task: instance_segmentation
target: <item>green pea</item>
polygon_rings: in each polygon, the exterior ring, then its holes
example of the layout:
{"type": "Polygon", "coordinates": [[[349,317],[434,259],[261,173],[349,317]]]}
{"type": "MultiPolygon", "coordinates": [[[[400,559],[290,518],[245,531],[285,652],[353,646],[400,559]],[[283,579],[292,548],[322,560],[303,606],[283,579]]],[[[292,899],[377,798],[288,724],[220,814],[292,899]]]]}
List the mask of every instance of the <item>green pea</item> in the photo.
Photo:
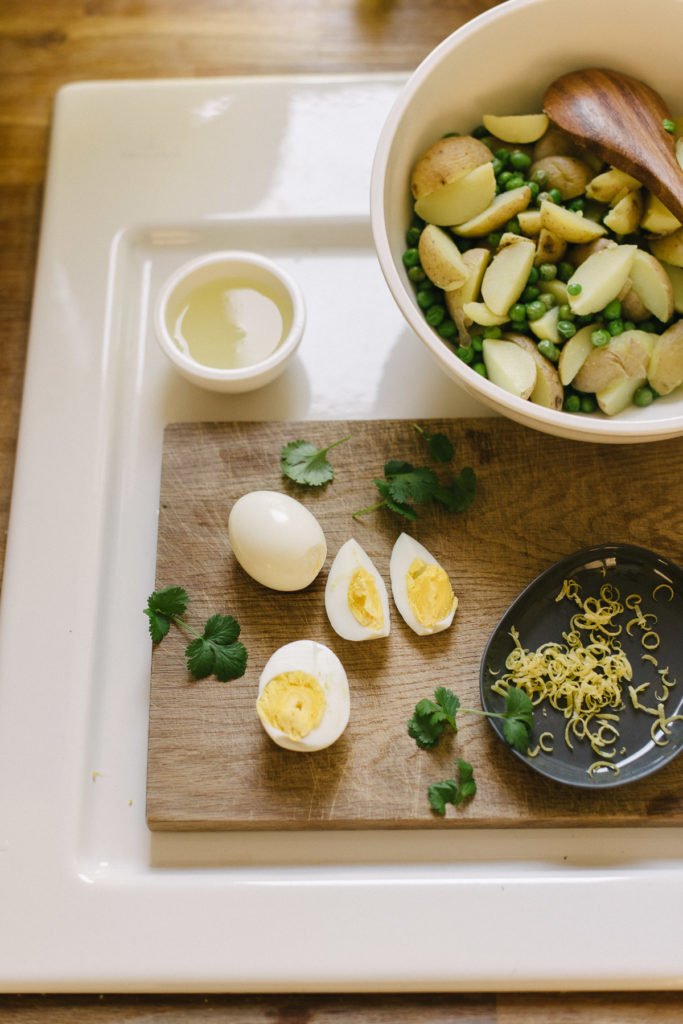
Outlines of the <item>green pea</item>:
{"type": "Polygon", "coordinates": [[[539,300],[530,301],[526,306],[526,316],[529,321],[534,321],[538,319],[546,313],[546,308],[543,302],[539,300]]]}
{"type": "Polygon", "coordinates": [[[470,364],[474,358],[474,351],[472,346],[461,346],[456,349],[456,354],[461,360],[467,364],[470,364]]]}
{"type": "Polygon", "coordinates": [[[509,160],[511,166],[516,170],[522,171],[528,169],[531,165],[532,161],[530,157],[522,151],[516,150],[511,153],[509,160]]]}
{"type": "Polygon", "coordinates": [[[542,168],[536,168],[530,176],[530,182],[537,184],[541,188],[547,184],[548,178],[547,172],[542,168]]]}
{"type": "Polygon", "coordinates": [[[521,297],[521,302],[526,303],[530,303],[539,297],[540,293],[540,289],[534,285],[527,285],[524,290],[521,297]]]}
{"type": "Polygon", "coordinates": [[[404,265],[408,268],[419,265],[420,259],[418,251],[416,247],[410,247],[404,251],[402,258],[404,265]]]}
{"type": "Polygon", "coordinates": [[[565,340],[573,337],[576,333],[576,327],[571,320],[559,319],[557,325],[557,330],[560,336],[565,340]]]}
{"type": "Polygon", "coordinates": [[[425,318],[430,326],[435,327],[439,326],[443,321],[445,317],[445,310],[443,305],[435,304],[429,307],[426,312],[425,318]]]}
{"type": "Polygon", "coordinates": [[[568,304],[560,304],[559,308],[558,313],[559,318],[563,320],[573,320],[574,316],[573,312],[568,304]]]}
{"type": "Polygon", "coordinates": [[[527,317],[526,307],[521,303],[517,303],[512,306],[508,312],[508,316],[511,321],[517,322],[526,321],[527,317]]]}
{"type": "Polygon", "coordinates": [[[575,282],[568,285],[567,289],[569,296],[576,296],[580,294],[582,290],[582,286],[579,282],[575,282]]]}
{"type": "Polygon", "coordinates": [[[624,328],[623,321],[617,319],[608,322],[607,329],[612,337],[622,333],[624,328]]]}
{"type": "Polygon", "coordinates": [[[527,185],[531,193],[531,197],[532,201],[536,200],[539,194],[540,190],[540,186],[535,182],[531,181],[527,181],[527,185]]]}
{"type": "Polygon", "coordinates": [[[615,320],[620,318],[622,310],[621,302],[616,299],[610,301],[604,309],[602,314],[606,320],[615,320]]]}
{"type": "Polygon", "coordinates": [[[564,400],[563,407],[565,411],[574,412],[579,412],[581,404],[580,397],[576,394],[568,394],[564,400]]]}
{"type": "Polygon", "coordinates": [[[477,335],[471,338],[471,343],[472,347],[475,353],[481,353],[483,350],[483,343],[485,335],[485,331],[483,335],[477,335]]]}
{"type": "Polygon", "coordinates": [[[597,408],[597,403],[595,398],[591,395],[583,395],[580,400],[580,412],[588,414],[595,412],[597,408]]]}
{"type": "Polygon", "coordinates": [[[413,247],[417,246],[421,233],[421,228],[413,224],[408,230],[406,236],[406,242],[409,247],[413,247]]]}
{"type": "Polygon", "coordinates": [[[416,300],[417,304],[421,309],[426,310],[434,303],[435,296],[435,290],[431,287],[424,287],[426,288],[419,289],[416,294],[416,300]]]}
{"type": "Polygon", "coordinates": [[[437,333],[443,338],[447,340],[453,339],[457,333],[457,329],[455,323],[450,319],[444,319],[442,323],[437,326],[437,333]]]}
{"type": "Polygon", "coordinates": [[[598,348],[606,346],[609,343],[611,336],[607,330],[603,329],[597,329],[591,333],[591,341],[594,347],[598,348]]]}
{"type": "Polygon", "coordinates": [[[500,232],[491,232],[487,237],[487,241],[489,245],[493,248],[497,248],[500,243],[502,235],[500,232]]]}
{"type": "Polygon", "coordinates": [[[650,405],[654,399],[655,396],[652,389],[645,385],[638,388],[633,395],[633,402],[636,406],[643,407],[650,405]]]}
{"type": "Polygon", "coordinates": [[[636,324],[632,321],[623,321],[623,331],[628,331],[636,329],[636,324]]]}
{"type": "Polygon", "coordinates": [[[510,191],[514,189],[518,188],[524,185],[524,179],[522,175],[517,173],[518,174],[514,174],[505,182],[504,187],[506,191],[510,191]]]}
{"type": "Polygon", "coordinates": [[[575,212],[578,212],[583,210],[585,206],[585,202],[582,197],[578,197],[571,200],[567,205],[568,209],[569,209],[575,212]]]}
{"type": "Polygon", "coordinates": [[[539,266],[538,270],[540,278],[545,281],[554,280],[557,276],[557,267],[551,263],[544,263],[539,266]]]}
{"type": "Polygon", "coordinates": [[[500,339],[502,336],[502,329],[498,326],[490,326],[484,328],[483,334],[483,338],[492,339],[500,339]]]}
{"type": "Polygon", "coordinates": [[[551,188],[548,192],[548,196],[551,201],[556,204],[560,204],[562,201],[562,194],[560,190],[556,188],[551,188]]]}
{"type": "Polygon", "coordinates": [[[500,160],[502,164],[507,165],[510,157],[510,151],[503,147],[495,150],[495,157],[500,160]]]}
{"type": "Polygon", "coordinates": [[[662,119],[662,125],[665,131],[672,134],[676,132],[676,125],[674,120],[667,118],[662,119]]]}
{"type": "Polygon", "coordinates": [[[534,284],[538,281],[539,277],[539,271],[537,267],[533,266],[529,272],[527,280],[527,284],[534,284]]]}
{"type": "Polygon", "coordinates": [[[413,266],[408,269],[407,277],[415,284],[425,282],[427,278],[425,273],[421,266],[413,266]]]}
{"type": "Polygon", "coordinates": [[[557,303],[555,296],[550,293],[543,293],[538,297],[544,304],[547,310],[552,309],[557,303]]]}
{"type": "Polygon", "coordinates": [[[513,177],[513,172],[508,170],[504,170],[497,175],[497,179],[500,185],[504,187],[506,186],[508,181],[513,177]]]}
{"type": "Polygon", "coordinates": [[[492,161],[492,166],[494,171],[494,175],[497,176],[500,174],[504,166],[502,162],[495,156],[492,161]]]}
{"type": "Polygon", "coordinates": [[[558,276],[560,280],[566,283],[572,276],[574,272],[574,267],[569,263],[565,261],[561,261],[558,265],[558,276]]]}
{"type": "Polygon", "coordinates": [[[477,139],[481,139],[489,135],[489,132],[483,124],[479,124],[474,128],[470,134],[477,139]]]}
{"type": "Polygon", "coordinates": [[[511,232],[517,234],[521,234],[521,228],[519,222],[517,218],[514,218],[506,223],[505,228],[506,232],[511,232]]]}
{"type": "Polygon", "coordinates": [[[553,362],[557,362],[559,358],[560,352],[556,345],[548,339],[542,339],[538,344],[538,352],[553,362]]]}
{"type": "Polygon", "coordinates": [[[481,360],[472,364],[472,369],[483,377],[487,378],[487,373],[485,365],[481,360]]]}

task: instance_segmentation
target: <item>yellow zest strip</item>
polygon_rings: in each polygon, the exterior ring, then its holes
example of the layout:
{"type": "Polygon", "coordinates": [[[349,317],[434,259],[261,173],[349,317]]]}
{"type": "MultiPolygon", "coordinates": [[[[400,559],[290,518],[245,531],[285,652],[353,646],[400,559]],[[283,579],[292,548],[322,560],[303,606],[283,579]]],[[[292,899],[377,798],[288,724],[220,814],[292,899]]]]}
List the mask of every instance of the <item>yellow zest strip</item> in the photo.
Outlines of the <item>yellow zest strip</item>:
{"type": "Polygon", "coordinates": [[[652,595],[652,599],[657,600],[656,596],[657,592],[661,590],[665,590],[670,595],[667,600],[670,602],[674,599],[675,594],[673,588],[670,584],[662,582],[653,588],[652,595]]]}
{"type": "MultiPolygon", "coordinates": [[[[658,662],[656,658],[652,655],[647,653],[642,655],[641,656],[641,660],[651,662],[655,666],[657,666],[658,662]]],[[[660,675],[662,671],[668,671],[668,669],[663,669],[665,670],[660,670],[660,675]]]]}
{"type": "Polygon", "coordinates": [[[545,731],[539,737],[539,746],[544,752],[549,753],[553,752],[554,737],[552,733],[548,731],[545,731]]]}
{"type": "Polygon", "coordinates": [[[658,648],[660,643],[660,638],[653,630],[649,630],[641,637],[641,645],[648,650],[653,650],[658,648]]]}
{"type": "Polygon", "coordinates": [[[588,774],[592,776],[592,775],[601,770],[607,769],[611,771],[617,776],[620,772],[620,767],[612,763],[613,762],[599,760],[591,764],[587,770],[588,774]]]}
{"type": "Polygon", "coordinates": [[[527,751],[527,756],[530,758],[534,758],[538,756],[540,751],[540,744],[537,744],[533,749],[529,748],[527,751]]]}

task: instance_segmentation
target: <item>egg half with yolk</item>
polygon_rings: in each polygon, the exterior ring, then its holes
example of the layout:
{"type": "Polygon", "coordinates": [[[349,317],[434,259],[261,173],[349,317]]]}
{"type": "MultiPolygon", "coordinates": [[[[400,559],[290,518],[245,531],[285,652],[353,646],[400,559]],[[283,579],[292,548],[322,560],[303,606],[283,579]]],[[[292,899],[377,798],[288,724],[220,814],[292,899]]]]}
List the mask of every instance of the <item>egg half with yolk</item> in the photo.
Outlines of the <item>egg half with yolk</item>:
{"type": "Polygon", "coordinates": [[[339,550],[330,568],[325,589],[325,608],[331,626],[342,638],[353,641],[360,641],[388,636],[390,629],[390,612],[386,586],[379,572],[366,552],[354,539],[349,539],[339,550]]]}
{"type": "Polygon", "coordinates": [[[323,749],[334,743],[344,732],[350,718],[350,697],[347,677],[343,665],[333,651],[324,645],[312,640],[298,640],[281,647],[270,658],[261,673],[256,707],[258,716],[266,732],[276,744],[288,750],[310,752],[323,749]]]}
{"type": "Polygon", "coordinates": [[[427,635],[445,630],[451,625],[458,603],[447,574],[432,554],[422,544],[403,532],[394,544],[390,560],[390,577],[393,597],[399,612],[408,626],[418,635],[427,635]]]}

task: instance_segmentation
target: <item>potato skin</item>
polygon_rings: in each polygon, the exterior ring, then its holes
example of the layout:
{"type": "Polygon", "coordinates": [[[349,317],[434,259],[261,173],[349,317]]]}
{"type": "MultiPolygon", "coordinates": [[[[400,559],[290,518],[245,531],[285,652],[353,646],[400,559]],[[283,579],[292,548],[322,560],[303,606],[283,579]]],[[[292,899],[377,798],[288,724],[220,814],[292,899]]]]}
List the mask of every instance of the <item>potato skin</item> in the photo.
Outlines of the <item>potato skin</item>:
{"type": "Polygon", "coordinates": [[[564,201],[583,195],[586,187],[593,175],[590,167],[581,160],[575,157],[566,155],[550,155],[537,160],[532,165],[530,169],[530,175],[539,169],[547,174],[547,187],[559,190],[564,201]]]}
{"type": "Polygon", "coordinates": [[[481,141],[470,136],[450,136],[438,140],[418,159],[412,170],[410,186],[414,200],[431,193],[440,187],[454,180],[484,163],[492,161],[493,155],[489,148],[481,141]]]}
{"type": "Polygon", "coordinates": [[[679,320],[660,335],[655,340],[648,370],[648,379],[651,386],[661,395],[669,394],[683,383],[683,321],[679,320]]]}

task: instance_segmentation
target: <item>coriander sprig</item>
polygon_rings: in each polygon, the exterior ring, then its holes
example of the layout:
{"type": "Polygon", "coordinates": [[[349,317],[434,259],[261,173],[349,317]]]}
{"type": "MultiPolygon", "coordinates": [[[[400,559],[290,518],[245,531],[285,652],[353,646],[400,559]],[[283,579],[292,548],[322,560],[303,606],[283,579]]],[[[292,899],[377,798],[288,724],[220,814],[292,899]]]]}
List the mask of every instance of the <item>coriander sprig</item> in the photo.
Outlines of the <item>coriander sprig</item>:
{"type": "Polygon", "coordinates": [[[450,804],[457,806],[467,799],[471,799],[476,793],[477,788],[472,765],[461,759],[456,759],[457,779],[451,778],[440,781],[429,786],[427,792],[430,805],[435,812],[440,815],[445,815],[446,805],[450,804]]]}
{"type": "Polygon", "coordinates": [[[333,467],[327,458],[327,454],[334,448],[348,441],[352,435],[348,435],[322,448],[318,448],[310,442],[302,439],[292,441],[284,445],[281,450],[280,463],[283,475],[300,485],[318,487],[334,480],[334,471],[333,467]]]}
{"type": "Polygon", "coordinates": [[[384,464],[384,478],[375,478],[373,482],[381,499],[354,512],[353,517],[358,518],[383,507],[413,522],[419,515],[414,505],[427,505],[433,502],[452,513],[461,512],[468,508],[474,498],[476,490],[476,476],[472,467],[465,467],[458,473],[443,473],[443,466],[452,461],[454,454],[453,444],[444,433],[430,433],[417,424],[412,424],[415,430],[425,442],[430,459],[439,465],[441,474],[430,466],[417,466],[405,460],[391,459],[384,464]]]}
{"type": "Polygon", "coordinates": [[[183,619],[189,603],[188,593],[181,587],[170,585],[153,592],[149,597],[144,613],[149,618],[149,632],[154,644],[160,643],[168,633],[172,624],[192,638],[184,650],[188,669],[195,680],[215,675],[219,681],[224,682],[239,678],[245,674],[247,659],[247,650],[239,640],[240,626],[236,619],[229,615],[214,614],[208,618],[201,635],[183,619]]]}
{"type": "Polygon", "coordinates": [[[426,698],[418,701],[413,715],[408,723],[408,734],[421,749],[429,749],[435,746],[446,730],[450,728],[456,734],[458,730],[456,719],[457,714],[475,714],[486,717],[501,719],[504,737],[509,745],[522,754],[527,753],[533,734],[533,705],[527,694],[520,688],[512,687],[508,690],[505,699],[506,704],[504,712],[490,712],[479,709],[462,708],[458,697],[447,687],[438,687],[435,691],[433,700],[426,698]]]}

